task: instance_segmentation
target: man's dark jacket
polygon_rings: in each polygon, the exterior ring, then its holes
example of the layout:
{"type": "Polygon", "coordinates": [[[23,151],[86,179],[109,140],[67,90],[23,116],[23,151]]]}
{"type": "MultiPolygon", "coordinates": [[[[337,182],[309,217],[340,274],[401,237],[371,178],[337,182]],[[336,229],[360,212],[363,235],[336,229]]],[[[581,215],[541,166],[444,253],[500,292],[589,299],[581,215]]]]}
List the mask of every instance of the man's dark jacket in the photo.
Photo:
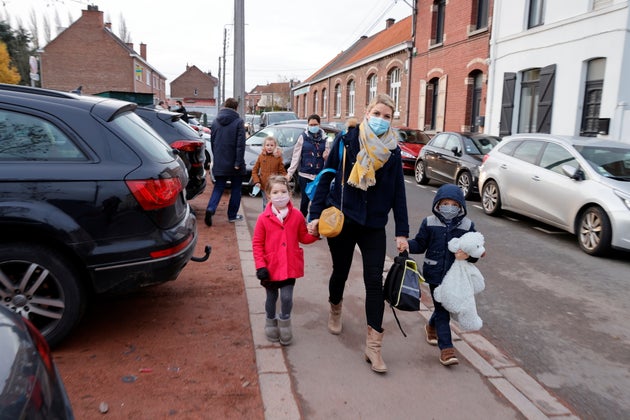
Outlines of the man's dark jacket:
{"type": "Polygon", "coordinates": [[[211,127],[211,140],[213,156],[213,172],[214,176],[227,176],[242,175],[246,173],[244,157],[245,147],[245,134],[244,121],[236,111],[230,108],[221,108],[211,127]]]}

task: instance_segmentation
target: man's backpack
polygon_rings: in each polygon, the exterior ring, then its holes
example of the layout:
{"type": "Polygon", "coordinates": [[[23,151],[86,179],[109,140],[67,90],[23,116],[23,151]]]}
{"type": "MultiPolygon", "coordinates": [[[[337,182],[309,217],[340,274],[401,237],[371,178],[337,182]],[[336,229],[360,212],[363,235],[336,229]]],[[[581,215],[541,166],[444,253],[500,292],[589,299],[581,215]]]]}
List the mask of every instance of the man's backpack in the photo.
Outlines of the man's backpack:
{"type": "Polygon", "coordinates": [[[401,326],[396,314],[395,309],[403,311],[419,311],[420,307],[420,296],[421,298],[420,284],[424,279],[419,272],[415,260],[409,258],[407,250],[394,257],[394,262],[389,270],[384,283],[383,290],[384,300],[389,303],[397,323],[402,333],[406,338],[406,335],[401,326]]]}

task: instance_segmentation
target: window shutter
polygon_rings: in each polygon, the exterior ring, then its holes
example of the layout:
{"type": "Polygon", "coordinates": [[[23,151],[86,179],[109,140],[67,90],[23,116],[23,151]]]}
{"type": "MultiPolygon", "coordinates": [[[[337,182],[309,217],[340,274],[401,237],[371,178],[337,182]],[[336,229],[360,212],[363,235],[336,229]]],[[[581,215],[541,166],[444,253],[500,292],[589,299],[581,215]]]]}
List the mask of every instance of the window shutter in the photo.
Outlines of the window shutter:
{"type": "Polygon", "coordinates": [[[512,134],[512,123],[514,104],[514,98],[516,79],[516,73],[504,73],[501,113],[499,136],[506,136],[512,134]]]}
{"type": "Polygon", "coordinates": [[[550,133],[554,90],[555,80],[555,71],[556,65],[554,64],[541,69],[539,81],[539,86],[540,98],[538,106],[538,114],[536,131],[540,133],[550,133]]]}

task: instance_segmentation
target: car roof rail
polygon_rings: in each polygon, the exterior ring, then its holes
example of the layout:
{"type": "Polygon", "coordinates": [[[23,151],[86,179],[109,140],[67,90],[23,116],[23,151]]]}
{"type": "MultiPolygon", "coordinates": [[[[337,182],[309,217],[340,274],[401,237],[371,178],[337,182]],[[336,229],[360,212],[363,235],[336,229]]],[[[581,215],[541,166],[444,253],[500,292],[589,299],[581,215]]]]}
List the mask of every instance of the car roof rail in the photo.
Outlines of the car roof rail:
{"type": "Polygon", "coordinates": [[[63,98],[74,98],[78,95],[61,91],[41,88],[28,86],[8,84],[0,84],[0,90],[7,91],[41,95],[45,96],[63,98]]]}

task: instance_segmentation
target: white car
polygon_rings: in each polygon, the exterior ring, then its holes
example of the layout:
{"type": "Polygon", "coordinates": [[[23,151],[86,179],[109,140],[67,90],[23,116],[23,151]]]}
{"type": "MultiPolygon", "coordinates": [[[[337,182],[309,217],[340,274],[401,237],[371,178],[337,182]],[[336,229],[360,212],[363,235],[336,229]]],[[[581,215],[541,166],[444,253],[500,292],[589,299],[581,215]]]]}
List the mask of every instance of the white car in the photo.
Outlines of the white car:
{"type": "Polygon", "coordinates": [[[616,141],[546,134],[519,134],[503,138],[500,144],[487,154],[480,169],[479,188],[483,209],[486,214],[497,215],[502,209],[521,214],[577,235],[579,245],[584,252],[593,255],[604,255],[610,248],[630,250],[630,144],[616,141]]]}

